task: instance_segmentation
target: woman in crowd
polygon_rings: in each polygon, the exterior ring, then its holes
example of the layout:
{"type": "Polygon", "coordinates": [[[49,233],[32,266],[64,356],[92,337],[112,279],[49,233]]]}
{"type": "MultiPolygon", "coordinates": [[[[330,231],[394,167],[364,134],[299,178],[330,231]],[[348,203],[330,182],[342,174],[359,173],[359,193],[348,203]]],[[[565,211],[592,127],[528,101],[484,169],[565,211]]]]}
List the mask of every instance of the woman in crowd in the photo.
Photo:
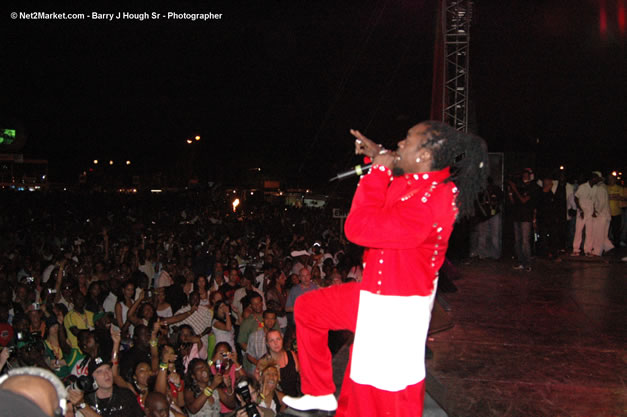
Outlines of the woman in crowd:
{"type": "Polygon", "coordinates": [[[294,352],[285,350],[283,344],[283,337],[280,331],[270,329],[266,335],[266,340],[268,348],[268,353],[265,358],[271,359],[278,365],[280,374],[280,381],[281,392],[290,396],[300,396],[299,367],[298,357],[294,352]]]}
{"type": "Polygon", "coordinates": [[[115,306],[115,312],[116,324],[121,330],[123,335],[128,334],[129,338],[133,336],[134,327],[128,317],[128,312],[134,303],[135,289],[135,284],[131,281],[126,281],[121,288],[122,297],[119,298],[115,306]]]}
{"type": "Polygon", "coordinates": [[[128,320],[135,325],[143,324],[151,328],[154,323],[159,319],[162,325],[169,325],[177,323],[192,315],[197,309],[193,307],[187,312],[164,318],[159,318],[157,315],[155,309],[149,299],[145,300],[146,291],[141,291],[139,296],[128,312],[128,320]]]}
{"type": "Polygon", "coordinates": [[[194,290],[197,290],[200,296],[200,305],[210,306],[210,299],[209,295],[210,293],[207,287],[208,287],[206,277],[202,275],[198,275],[194,283],[194,290]]]}
{"type": "Polygon", "coordinates": [[[267,303],[274,301],[278,302],[280,306],[280,310],[284,310],[288,295],[287,290],[285,287],[287,282],[287,278],[285,274],[281,272],[280,274],[273,274],[268,285],[265,297],[267,303]]]}
{"type": "Polygon", "coordinates": [[[163,287],[155,289],[156,299],[156,311],[157,315],[161,318],[168,318],[173,316],[173,312],[171,306],[166,300],[165,288],[163,287]]]}
{"type": "Polygon", "coordinates": [[[214,316],[212,324],[212,330],[216,338],[216,343],[225,342],[229,344],[232,350],[235,346],[233,319],[230,310],[230,306],[223,301],[218,301],[214,307],[214,316]]]}
{"type": "Polygon", "coordinates": [[[129,378],[133,389],[136,395],[137,400],[142,409],[144,409],[145,401],[147,396],[149,392],[149,381],[152,376],[154,376],[153,370],[151,369],[151,365],[146,362],[141,361],[136,364],[134,370],[133,375],[129,378]]]}
{"type": "Polygon", "coordinates": [[[29,329],[30,333],[38,335],[40,337],[44,337],[45,329],[45,324],[42,319],[43,318],[43,314],[38,305],[34,303],[29,306],[28,313],[28,317],[30,322],[29,329]]]}
{"type": "Polygon", "coordinates": [[[190,362],[185,379],[185,387],[184,392],[185,404],[191,416],[196,417],[220,417],[220,403],[225,402],[229,403],[231,409],[235,407],[232,397],[223,396],[223,391],[218,388],[223,383],[223,377],[219,374],[211,376],[207,362],[200,359],[195,359],[190,362]]]}
{"type": "Polygon", "coordinates": [[[238,362],[236,354],[228,343],[224,342],[219,342],[215,347],[210,369],[213,375],[223,375],[222,384],[218,387],[221,391],[221,398],[228,398],[228,401],[222,401],[221,406],[221,413],[227,413],[233,411],[235,385],[238,377],[244,377],[245,373],[242,366],[238,362]]]}
{"type": "Polygon", "coordinates": [[[101,285],[99,281],[94,281],[89,285],[86,298],[86,304],[85,306],[86,310],[91,311],[95,313],[103,311],[103,300],[101,296],[101,285]]]}
{"type": "Polygon", "coordinates": [[[63,313],[59,311],[56,316],[51,316],[46,319],[46,326],[44,344],[47,359],[50,367],[61,380],[69,375],[72,369],[68,366],[69,357],[66,361],[66,357],[71,356],[72,350],[67,341],[65,333],[65,329],[63,325],[63,313]]]}
{"type": "Polygon", "coordinates": [[[183,292],[188,296],[194,291],[195,287],[195,279],[193,271],[189,268],[185,267],[183,272],[184,282],[182,286],[183,292]]]}
{"type": "Polygon", "coordinates": [[[202,349],[206,349],[202,342],[201,337],[196,335],[193,329],[190,325],[184,324],[177,329],[177,339],[178,353],[182,358],[185,371],[186,373],[188,369],[188,366],[193,359],[200,358],[200,353],[202,349]]]}
{"type": "Polygon", "coordinates": [[[258,361],[257,368],[259,375],[260,389],[259,396],[261,400],[260,405],[271,410],[277,414],[284,410],[287,407],[283,405],[281,398],[282,398],[284,394],[278,390],[280,375],[277,363],[272,358],[265,358],[258,361]]]}

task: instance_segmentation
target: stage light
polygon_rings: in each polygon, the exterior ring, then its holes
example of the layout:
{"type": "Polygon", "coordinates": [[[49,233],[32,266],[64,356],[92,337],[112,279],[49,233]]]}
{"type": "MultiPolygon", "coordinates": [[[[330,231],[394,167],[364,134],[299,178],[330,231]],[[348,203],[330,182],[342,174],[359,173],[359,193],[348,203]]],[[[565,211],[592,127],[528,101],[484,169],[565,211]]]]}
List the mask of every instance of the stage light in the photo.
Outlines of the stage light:
{"type": "Polygon", "coordinates": [[[562,170],[564,170],[565,169],[563,165],[560,165],[559,169],[562,170]]]}
{"type": "Polygon", "coordinates": [[[96,159],[92,161],[94,162],[93,163],[96,165],[100,162],[96,159]]]}
{"type": "Polygon", "coordinates": [[[616,177],[617,175],[617,171],[613,171],[612,174],[612,176],[616,177]]]}
{"type": "Polygon", "coordinates": [[[131,165],[131,161],[129,160],[127,160],[126,163],[126,165],[131,165]]]}
{"type": "Polygon", "coordinates": [[[189,144],[192,144],[194,142],[190,139],[188,139],[185,141],[189,144]]]}
{"type": "Polygon", "coordinates": [[[109,162],[109,165],[113,165],[114,163],[113,159],[112,161],[111,159],[109,162]]]}
{"type": "Polygon", "coordinates": [[[202,138],[201,137],[197,135],[196,137],[195,135],[195,140],[198,141],[202,138]]]}

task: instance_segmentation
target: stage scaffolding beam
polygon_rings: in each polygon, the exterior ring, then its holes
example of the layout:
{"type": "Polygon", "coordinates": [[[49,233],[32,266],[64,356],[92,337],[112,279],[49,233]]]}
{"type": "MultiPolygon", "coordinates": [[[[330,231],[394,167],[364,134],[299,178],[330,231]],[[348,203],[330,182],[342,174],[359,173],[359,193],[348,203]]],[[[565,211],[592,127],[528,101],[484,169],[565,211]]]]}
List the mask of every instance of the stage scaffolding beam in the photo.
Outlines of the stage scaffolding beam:
{"type": "Polygon", "coordinates": [[[442,95],[443,99],[442,114],[442,120],[460,131],[468,132],[469,104],[469,93],[470,26],[472,14],[472,0],[441,0],[441,29],[444,34],[444,55],[442,95]]]}

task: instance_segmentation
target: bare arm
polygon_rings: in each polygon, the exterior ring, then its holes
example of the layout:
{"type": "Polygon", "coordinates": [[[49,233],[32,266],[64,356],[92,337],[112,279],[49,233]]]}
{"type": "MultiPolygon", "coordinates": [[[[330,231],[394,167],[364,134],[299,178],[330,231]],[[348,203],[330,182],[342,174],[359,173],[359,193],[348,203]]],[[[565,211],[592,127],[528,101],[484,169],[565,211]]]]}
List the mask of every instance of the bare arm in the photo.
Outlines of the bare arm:
{"type": "Polygon", "coordinates": [[[144,291],[142,290],[139,297],[138,298],[133,304],[129,310],[127,314],[127,320],[136,325],[142,324],[141,320],[136,314],[137,309],[139,306],[144,300],[144,291]]]}

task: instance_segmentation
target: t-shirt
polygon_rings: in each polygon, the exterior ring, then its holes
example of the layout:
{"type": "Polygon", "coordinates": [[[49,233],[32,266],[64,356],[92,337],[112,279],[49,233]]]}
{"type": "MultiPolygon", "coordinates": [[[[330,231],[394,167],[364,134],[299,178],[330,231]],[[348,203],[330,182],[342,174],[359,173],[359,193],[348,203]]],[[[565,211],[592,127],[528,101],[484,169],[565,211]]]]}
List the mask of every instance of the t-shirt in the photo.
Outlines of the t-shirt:
{"type": "Polygon", "coordinates": [[[609,196],[609,204],[610,212],[611,216],[617,216],[621,214],[621,204],[620,200],[623,194],[623,187],[617,184],[612,185],[608,185],[607,189],[609,196]]]}
{"type": "Polygon", "coordinates": [[[318,285],[312,282],[309,287],[305,288],[300,284],[296,285],[290,291],[286,303],[286,307],[293,307],[297,298],[301,295],[314,290],[319,289],[318,285]]]}
{"type": "Polygon", "coordinates": [[[64,320],[64,324],[68,340],[72,348],[79,348],[76,336],[69,330],[73,327],[76,327],[81,330],[90,329],[94,327],[93,318],[93,313],[87,310],[84,310],[84,313],[79,313],[73,310],[65,316],[64,320]]]}
{"type": "Polygon", "coordinates": [[[134,395],[130,390],[114,386],[112,396],[106,399],[99,399],[95,392],[86,396],[85,401],[91,406],[103,417],[142,417],[145,415],[134,395]]]}
{"type": "Polygon", "coordinates": [[[527,202],[523,203],[519,200],[514,193],[513,217],[515,222],[529,222],[533,221],[534,212],[538,188],[536,184],[532,182],[525,183],[519,182],[516,186],[521,197],[531,197],[527,202]]]}

